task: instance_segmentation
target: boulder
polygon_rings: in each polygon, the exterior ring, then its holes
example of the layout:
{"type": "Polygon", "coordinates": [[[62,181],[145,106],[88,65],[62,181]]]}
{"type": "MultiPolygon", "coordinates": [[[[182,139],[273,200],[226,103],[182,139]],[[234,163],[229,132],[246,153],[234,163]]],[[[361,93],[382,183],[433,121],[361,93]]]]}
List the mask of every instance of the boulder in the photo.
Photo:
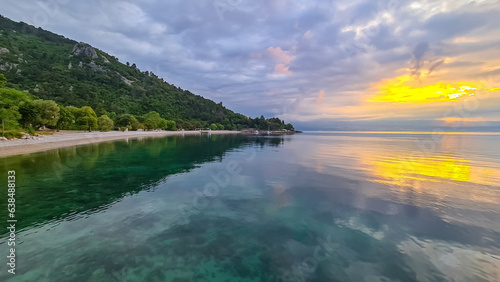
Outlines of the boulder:
{"type": "Polygon", "coordinates": [[[92,45],[86,43],[80,42],[75,45],[72,52],[73,55],[77,56],[81,55],[89,57],[93,59],[99,58],[96,51],[95,48],[91,46],[92,45]]]}

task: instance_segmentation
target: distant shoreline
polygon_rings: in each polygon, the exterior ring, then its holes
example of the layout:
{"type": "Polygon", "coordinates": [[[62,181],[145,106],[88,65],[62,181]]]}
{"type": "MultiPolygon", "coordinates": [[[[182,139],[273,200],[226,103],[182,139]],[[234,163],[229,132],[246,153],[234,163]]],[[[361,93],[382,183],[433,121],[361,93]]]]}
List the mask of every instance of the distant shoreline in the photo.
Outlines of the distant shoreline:
{"type": "MultiPolygon", "coordinates": [[[[53,134],[44,136],[38,139],[18,139],[14,140],[0,141],[0,157],[5,157],[9,156],[27,154],[49,150],[66,147],[91,144],[95,143],[133,138],[170,136],[175,135],[201,135],[201,131],[135,131],[123,132],[119,131],[101,132],[97,131],[93,132],[73,131],[61,131],[53,134]]],[[[220,131],[211,131],[210,134],[240,134],[240,131],[231,131],[224,130],[220,131]]]]}
{"type": "Polygon", "coordinates": [[[305,133],[310,133],[314,134],[323,133],[332,133],[355,134],[390,134],[399,135],[397,134],[404,135],[440,135],[438,134],[447,135],[500,135],[500,132],[496,131],[464,131],[462,132],[458,131],[454,132],[440,131],[433,132],[429,131],[350,131],[332,130],[328,131],[322,130],[323,131],[317,130],[319,131],[302,131],[305,133]]]}

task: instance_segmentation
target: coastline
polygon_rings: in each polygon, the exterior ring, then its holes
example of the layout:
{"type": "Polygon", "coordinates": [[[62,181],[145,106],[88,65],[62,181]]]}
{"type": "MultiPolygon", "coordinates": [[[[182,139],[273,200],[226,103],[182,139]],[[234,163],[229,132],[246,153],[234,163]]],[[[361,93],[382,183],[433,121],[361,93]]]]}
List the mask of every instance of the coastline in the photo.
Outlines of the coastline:
{"type": "MultiPolygon", "coordinates": [[[[6,157],[16,155],[28,154],[43,151],[60,148],[67,147],[110,141],[132,138],[169,136],[174,135],[201,135],[201,131],[133,131],[125,132],[117,131],[101,132],[97,131],[93,132],[75,131],[61,131],[53,134],[44,136],[38,139],[18,139],[14,140],[0,141],[0,157],[6,157]]],[[[224,130],[220,131],[212,131],[211,134],[240,134],[240,131],[233,131],[224,130]]]]}

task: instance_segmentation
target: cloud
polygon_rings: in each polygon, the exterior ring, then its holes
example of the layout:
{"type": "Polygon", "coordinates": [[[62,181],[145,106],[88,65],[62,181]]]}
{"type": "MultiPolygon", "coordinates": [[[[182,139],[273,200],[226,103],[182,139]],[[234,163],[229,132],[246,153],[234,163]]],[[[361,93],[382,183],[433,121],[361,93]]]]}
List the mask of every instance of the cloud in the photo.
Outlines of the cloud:
{"type": "Polygon", "coordinates": [[[324,90],[320,90],[318,96],[316,100],[317,103],[320,104],[324,103],[325,97],[325,92],[324,90]]]}
{"type": "Polygon", "coordinates": [[[288,67],[283,64],[280,63],[275,65],[274,72],[276,74],[291,74],[291,72],[288,67]]]}
{"type": "Polygon", "coordinates": [[[274,68],[274,74],[289,74],[293,73],[289,70],[289,66],[291,62],[295,57],[291,55],[291,51],[284,51],[279,47],[272,47],[272,46],[267,49],[267,53],[273,58],[276,63],[275,67],[274,68]]]}
{"type": "MultiPolygon", "coordinates": [[[[397,118],[410,120],[427,118],[433,120],[444,110],[438,106],[424,108],[414,105],[398,109],[366,102],[368,96],[372,95],[381,81],[412,74],[420,79],[419,83],[430,85],[443,81],[489,80],[490,85],[500,81],[500,74],[496,69],[500,68],[500,27],[496,23],[500,7],[491,1],[383,1],[358,0],[354,1],[294,1],[290,0],[268,1],[264,0],[242,1],[216,0],[227,5],[214,6],[214,1],[181,0],[163,1],[152,0],[130,1],[53,1],[57,6],[43,8],[30,2],[0,0],[3,15],[18,21],[22,20],[79,41],[87,42],[125,61],[134,62],[140,69],[152,71],[169,82],[216,101],[222,101],[227,107],[251,116],[278,115],[290,121],[347,120],[397,118]]],[[[490,107],[499,107],[496,99],[490,107]]]]}
{"type": "Polygon", "coordinates": [[[413,65],[411,68],[411,75],[413,76],[420,77],[421,73],[421,68],[424,63],[424,62],[423,58],[425,54],[429,52],[430,48],[428,42],[421,42],[414,48],[413,53],[413,65]]]}
{"type": "Polygon", "coordinates": [[[284,51],[279,47],[269,47],[267,50],[268,53],[272,56],[275,61],[279,63],[290,64],[290,63],[294,58],[291,54],[291,52],[289,51],[284,51]]]}
{"type": "Polygon", "coordinates": [[[303,38],[306,39],[311,39],[313,36],[310,30],[308,30],[305,34],[304,32],[303,38]]]}
{"type": "Polygon", "coordinates": [[[445,61],[444,59],[441,59],[433,61],[430,67],[429,66],[428,75],[429,75],[438,67],[442,65],[445,61]]]}

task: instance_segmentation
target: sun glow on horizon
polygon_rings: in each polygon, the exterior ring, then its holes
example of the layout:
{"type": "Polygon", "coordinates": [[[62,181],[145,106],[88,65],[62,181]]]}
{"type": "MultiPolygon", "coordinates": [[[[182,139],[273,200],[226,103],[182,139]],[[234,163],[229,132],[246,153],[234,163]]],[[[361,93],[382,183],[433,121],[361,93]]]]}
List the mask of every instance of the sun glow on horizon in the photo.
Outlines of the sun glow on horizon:
{"type": "Polygon", "coordinates": [[[377,93],[378,95],[368,100],[370,102],[380,102],[403,103],[422,104],[443,101],[456,101],[461,97],[472,96],[476,95],[478,91],[495,91],[500,90],[500,88],[486,88],[482,82],[456,82],[450,83],[444,82],[440,82],[430,85],[422,86],[420,82],[413,79],[409,76],[403,76],[397,78],[384,81],[381,85],[378,86],[379,90],[377,93]]]}

